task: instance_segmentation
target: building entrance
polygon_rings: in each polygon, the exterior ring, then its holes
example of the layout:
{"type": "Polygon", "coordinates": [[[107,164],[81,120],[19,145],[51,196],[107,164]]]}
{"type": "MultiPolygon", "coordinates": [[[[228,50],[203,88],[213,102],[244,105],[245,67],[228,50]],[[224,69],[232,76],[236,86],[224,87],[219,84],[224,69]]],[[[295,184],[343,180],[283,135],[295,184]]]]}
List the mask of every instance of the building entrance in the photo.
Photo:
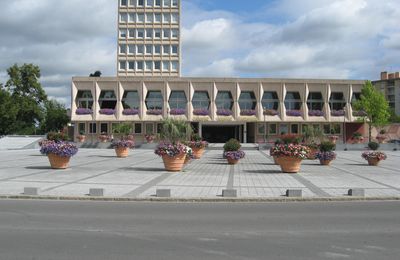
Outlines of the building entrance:
{"type": "Polygon", "coordinates": [[[242,138],[243,136],[243,129],[242,125],[206,125],[202,126],[202,135],[203,139],[210,143],[224,143],[228,141],[229,139],[234,138],[240,141],[241,142],[243,142],[242,138]]]}

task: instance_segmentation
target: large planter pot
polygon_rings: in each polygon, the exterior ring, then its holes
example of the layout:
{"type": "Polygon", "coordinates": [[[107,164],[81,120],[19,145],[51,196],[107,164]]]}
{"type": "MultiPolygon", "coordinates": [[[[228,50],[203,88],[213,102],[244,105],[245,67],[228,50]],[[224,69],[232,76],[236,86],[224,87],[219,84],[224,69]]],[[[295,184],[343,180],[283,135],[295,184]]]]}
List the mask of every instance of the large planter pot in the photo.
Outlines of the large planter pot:
{"type": "Polygon", "coordinates": [[[48,158],[52,169],[67,169],[69,165],[70,157],[64,157],[54,154],[48,154],[48,158]]]}
{"type": "Polygon", "coordinates": [[[205,148],[199,148],[193,147],[195,148],[192,148],[194,158],[197,159],[201,159],[202,156],[205,150],[205,148]]]}
{"type": "Polygon", "coordinates": [[[79,135],[78,134],[77,139],[79,143],[84,143],[86,139],[86,136],[84,135],[79,135]]]}
{"type": "Polygon", "coordinates": [[[227,158],[228,164],[233,165],[234,165],[239,163],[239,160],[238,160],[227,158]]]}
{"type": "Polygon", "coordinates": [[[278,157],[274,156],[273,157],[274,163],[275,165],[279,165],[279,162],[278,157]]]}
{"type": "Polygon", "coordinates": [[[296,173],[300,171],[300,170],[302,159],[297,158],[293,157],[283,156],[281,157],[279,157],[278,161],[280,166],[283,173],[296,173]]]}
{"type": "Polygon", "coordinates": [[[172,172],[177,172],[182,171],[182,170],[186,156],[187,155],[183,153],[172,157],[171,157],[167,155],[162,156],[162,157],[164,164],[166,170],[172,172]]]}
{"type": "Polygon", "coordinates": [[[115,150],[116,154],[118,158],[124,158],[128,157],[129,153],[129,148],[125,147],[116,147],[115,150]]]}
{"type": "Polygon", "coordinates": [[[332,160],[320,160],[320,164],[326,166],[330,166],[332,162],[332,160]]]}
{"type": "Polygon", "coordinates": [[[310,152],[307,157],[309,160],[314,160],[316,159],[316,155],[318,151],[318,149],[314,148],[310,148],[310,152]]]}
{"type": "Polygon", "coordinates": [[[370,158],[367,160],[369,165],[372,166],[378,166],[378,165],[380,161],[378,158],[370,158]]]}

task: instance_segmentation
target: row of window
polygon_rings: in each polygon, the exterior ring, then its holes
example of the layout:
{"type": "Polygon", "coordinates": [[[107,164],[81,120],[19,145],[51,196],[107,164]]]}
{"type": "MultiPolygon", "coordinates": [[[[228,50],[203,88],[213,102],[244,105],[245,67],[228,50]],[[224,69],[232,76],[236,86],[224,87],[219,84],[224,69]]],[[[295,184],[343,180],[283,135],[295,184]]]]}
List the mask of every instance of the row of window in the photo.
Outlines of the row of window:
{"type": "MultiPolygon", "coordinates": [[[[163,95],[161,91],[148,91],[145,101],[146,109],[163,109],[164,103],[163,95]]],[[[250,91],[241,92],[238,103],[241,110],[255,110],[257,103],[254,92],[250,91]]],[[[186,109],[188,100],[184,91],[172,91],[169,100],[170,109],[186,109]]],[[[211,101],[207,91],[195,91],[193,98],[192,103],[194,109],[209,109],[211,101]]],[[[232,109],[234,102],[230,91],[219,91],[215,101],[217,109],[232,109]]],[[[140,105],[140,99],[137,91],[125,91],[122,100],[124,109],[130,108],[139,109],[140,105]]],[[[107,108],[115,109],[117,102],[116,94],[112,91],[102,91],[99,99],[100,109],[107,108]]],[[[261,102],[264,109],[278,110],[279,105],[279,100],[276,92],[265,91],[261,102]]],[[[302,105],[298,92],[288,92],[285,99],[285,108],[288,110],[300,110],[302,105]]],[[[93,102],[91,91],[78,91],[77,104],[79,108],[92,108],[93,102]]],[[[333,92],[330,98],[329,105],[331,110],[343,110],[346,104],[344,100],[343,93],[337,92],[333,92]]],[[[322,110],[324,103],[321,96],[315,92],[310,92],[307,104],[309,110],[322,110]]],[[[359,93],[354,93],[352,101],[359,99],[359,93]]]]}
{"type": "Polygon", "coordinates": [[[179,30],[177,29],[148,29],[140,28],[138,29],[120,29],[119,32],[119,38],[124,39],[168,39],[172,40],[174,39],[178,39],[179,35],[179,30]]]}
{"type": "Polygon", "coordinates": [[[178,45],[157,45],[159,44],[154,45],[148,44],[145,45],[141,44],[137,45],[133,44],[120,44],[119,47],[119,54],[138,55],[170,55],[177,56],[179,51],[179,49],[178,45]]]}
{"type": "Polygon", "coordinates": [[[119,61],[119,71],[149,71],[154,71],[177,72],[179,69],[179,63],[176,61],[119,61]]]}
{"type": "Polygon", "coordinates": [[[151,24],[155,23],[162,24],[178,24],[179,22],[179,14],[177,13],[151,13],[153,12],[145,13],[125,12],[121,12],[119,16],[119,19],[120,23],[147,23],[151,24]]]}
{"type": "Polygon", "coordinates": [[[120,6],[123,7],[169,7],[178,7],[178,0],[120,0],[120,6]]]}

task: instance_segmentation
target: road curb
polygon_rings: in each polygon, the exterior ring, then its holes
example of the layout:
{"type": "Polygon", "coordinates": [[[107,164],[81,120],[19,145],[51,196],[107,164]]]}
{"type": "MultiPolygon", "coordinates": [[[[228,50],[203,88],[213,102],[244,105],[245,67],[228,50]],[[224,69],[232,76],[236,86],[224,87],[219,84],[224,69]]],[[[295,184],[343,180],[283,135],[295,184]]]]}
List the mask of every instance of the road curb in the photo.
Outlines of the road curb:
{"type": "Polygon", "coordinates": [[[0,200],[42,200],[75,201],[82,201],[127,202],[163,202],[180,203],[178,202],[187,203],[216,203],[220,202],[227,203],[227,202],[234,203],[241,203],[246,202],[251,203],[274,202],[335,202],[358,201],[400,201],[400,196],[378,197],[320,197],[298,198],[283,198],[279,197],[257,198],[223,198],[225,197],[217,198],[155,198],[139,198],[117,197],[91,197],[87,196],[83,197],[69,196],[38,196],[16,195],[0,195],[0,200]]]}

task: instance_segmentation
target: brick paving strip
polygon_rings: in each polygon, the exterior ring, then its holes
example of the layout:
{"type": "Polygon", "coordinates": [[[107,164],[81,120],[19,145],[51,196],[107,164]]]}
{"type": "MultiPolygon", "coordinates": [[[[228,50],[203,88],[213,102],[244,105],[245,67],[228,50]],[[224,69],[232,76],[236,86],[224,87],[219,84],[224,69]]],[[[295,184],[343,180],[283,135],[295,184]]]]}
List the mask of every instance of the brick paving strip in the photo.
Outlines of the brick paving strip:
{"type": "Polygon", "coordinates": [[[229,189],[233,189],[234,185],[234,177],[235,169],[234,165],[231,165],[230,168],[228,180],[226,188],[229,189]]]}
{"type": "Polygon", "coordinates": [[[140,195],[142,193],[154,186],[155,186],[165,180],[172,175],[171,174],[167,172],[153,179],[137,188],[128,193],[123,195],[122,197],[136,197],[140,195]]]}

